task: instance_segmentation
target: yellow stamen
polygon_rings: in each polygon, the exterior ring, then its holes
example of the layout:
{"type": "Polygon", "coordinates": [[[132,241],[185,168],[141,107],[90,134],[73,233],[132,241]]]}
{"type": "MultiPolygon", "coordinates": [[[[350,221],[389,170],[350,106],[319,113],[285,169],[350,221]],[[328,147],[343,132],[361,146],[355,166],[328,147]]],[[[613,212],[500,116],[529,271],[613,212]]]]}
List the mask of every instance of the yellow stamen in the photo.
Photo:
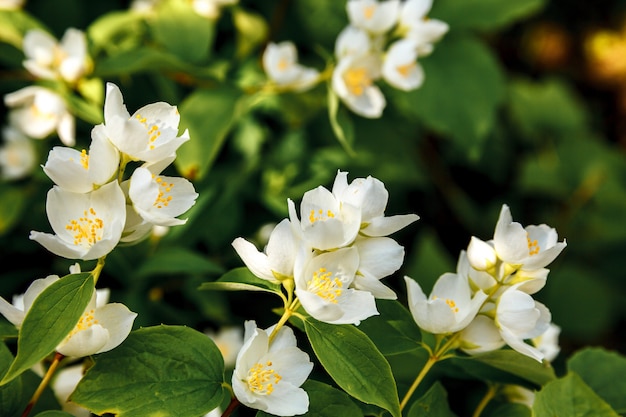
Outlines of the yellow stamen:
{"type": "Polygon", "coordinates": [[[317,221],[324,221],[335,217],[335,213],[331,210],[327,210],[325,214],[323,209],[319,209],[316,214],[316,211],[312,209],[309,215],[309,219],[310,223],[313,223],[317,221]]]}
{"type": "Polygon", "coordinates": [[[540,247],[537,240],[531,240],[528,234],[527,235],[527,241],[528,245],[529,253],[530,256],[538,254],[540,251],[540,247]]]}
{"type": "Polygon", "coordinates": [[[343,78],[346,86],[351,94],[359,96],[363,94],[365,89],[372,85],[372,80],[369,76],[365,68],[349,68],[344,74],[343,78]]]}
{"type": "Polygon", "coordinates": [[[274,389],[274,385],[278,384],[282,378],[275,370],[271,368],[273,362],[269,361],[265,364],[257,363],[248,371],[247,379],[245,381],[252,392],[262,395],[270,395],[274,389]]]}
{"type": "Polygon", "coordinates": [[[364,7],[363,12],[365,19],[369,20],[370,19],[372,18],[374,14],[376,9],[376,5],[372,5],[364,7]]]}
{"type": "Polygon", "coordinates": [[[104,226],[104,222],[101,218],[97,217],[95,210],[92,208],[83,212],[83,216],[77,219],[73,219],[66,225],[66,229],[74,233],[74,245],[91,246],[102,239],[104,226]]]}
{"type": "Polygon", "coordinates": [[[155,178],[155,182],[159,185],[159,192],[153,204],[155,207],[159,208],[167,207],[173,198],[171,195],[168,195],[171,191],[175,184],[165,182],[162,177],[155,177],[153,174],[153,178],[155,178]]]}
{"type": "Polygon", "coordinates": [[[337,277],[333,277],[333,273],[325,268],[321,268],[314,272],[311,280],[307,281],[307,286],[309,291],[334,304],[337,304],[338,300],[342,293],[343,282],[337,277]]]}

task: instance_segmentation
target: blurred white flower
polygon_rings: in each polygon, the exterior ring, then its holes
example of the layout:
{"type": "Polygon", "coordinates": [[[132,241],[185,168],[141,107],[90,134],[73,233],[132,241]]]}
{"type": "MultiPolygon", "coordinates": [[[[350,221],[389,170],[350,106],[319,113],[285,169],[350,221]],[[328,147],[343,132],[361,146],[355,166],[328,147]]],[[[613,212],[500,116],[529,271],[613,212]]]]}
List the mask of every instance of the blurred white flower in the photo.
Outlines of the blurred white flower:
{"type": "Polygon", "coordinates": [[[53,391],[62,408],[62,410],[76,417],[90,417],[91,415],[90,411],[72,402],[68,401],[70,395],[75,389],[82,378],[84,373],[83,364],[79,364],[68,366],[56,372],[51,385],[53,391]]]}
{"type": "Polygon", "coordinates": [[[142,107],[131,116],[128,112],[124,104],[122,95],[118,87],[112,83],[107,83],[104,107],[104,134],[120,151],[135,161],[145,161],[152,164],[166,160],[170,162],[177,149],[185,142],[189,140],[188,131],[184,131],[182,135],[178,137],[178,129],[180,116],[176,107],[163,102],[152,103],[142,107]]]}
{"type": "Polygon", "coordinates": [[[365,55],[371,52],[373,46],[369,34],[365,31],[355,26],[348,25],[338,34],[335,44],[335,56],[339,59],[346,56],[353,55],[365,55]]]}
{"type": "Polygon", "coordinates": [[[339,59],[332,75],[332,86],[334,91],[350,110],[361,116],[369,118],[380,118],[386,105],[386,100],[380,88],[374,82],[381,77],[382,60],[378,54],[366,54],[364,55],[347,55],[339,59]]]}
{"type": "Polygon", "coordinates": [[[303,414],[308,411],[309,403],[308,395],[300,386],[305,382],[313,368],[313,364],[306,353],[297,348],[295,335],[289,327],[283,327],[279,329],[274,340],[270,343],[269,336],[274,326],[266,330],[258,329],[254,321],[246,321],[245,326],[244,344],[238,355],[232,379],[232,388],[237,399],[246,406],[278,416],[290,416],[303,414]]]}
{"type": "Polygon", "coordinates": [[[187,219],[179,219],[176,217],[188,211],[193,206],[198,195],[195,191],[193,184],[185,178],[164,176],[153,173],[147,168],[140,167],[135,169],[130,179],[128,194],[135,210],[145,221],[153,225],[168,226],[180,225],[186,223],[187,219]]]}
{"type": "Polygon", "coordinates": [[[75,142],[75,118],[68,110],[63,98],[47,88],[36,86],[29,86],[4,96],[5,105],[14,109],[9,113],[10,124],[17,128],[32,138],[41,139],[46,137],[55,131],[66,146],[73,146],[75,142]]]}
{"type": "Polygon", "coordinates": [[[424,73],[423,69],[417,60],[418,56],[418,48],[416,42],[410,39],[402,39],[393,43],[386,52],[382,68],[382,77],[387,83],[396,88],[405,91],[410,91],[419,88],[422,84],[424,80],[424,73]]]}
{"type": "Polygon", "coordinates": [[[220,17],[222,7],[233,5],[238,3],[238,0],[191,0],[191,4],[194,11],[198,14],[209,19],[215,20],[220,17]]]}
{"type": "Polygon", "coordinates": [[[554,361],[560,352],[560,348],[558,340],[561,331],[560,327],[552,323],[550,323],[547,329],[543,333],[538,336],[533,338],[532,341],[536,348],[544,355],[544,359],[550,362],[554,361]]]}
{"type": "Polygon", "coordinates": [[[415,43],[419,55],[422,56],[429,54],[433,49],[433,43],[438,41],[448,32],[449,28],[448,24],[440,20],[426,17],[432,6],[432,0],[406,0],[401,6],[398,25],[399,31],[405,38],[409,39],[415,43]]]}
{"type": "Polygon", "coordinates": [[[566,242],[557,242],[558,238],[556,230],[544,224],[524,227],[519,222],[513,222],[509,207],[503,204],[493,237],[495,251],[500,259],[513,267],[525,270],[533,270],[543,268],[553,261],[566,246],[566,242]]]}
{"type": "Polygon", "coordinates": [[[434,286],[428,299],[420,286],[415,280],[405,277],[407,287],[408,305],[415,321],[419,327],[433,334],[445,334],[454,333],[464,329],[471,323],[487,298],[486,294],[480,290],[472,296],[470,287],[467,278],[454,273],[445,273],[439,277],[434,286]]]}
{"type": "Polygon", "coordinates": [[[491,271],[496,265],[498,261],[498,258],[492,243],[485,242],[476,237],[472,236],[466,252],[467,258],[471,267],[479,271],[491,271]]]}
{"type": "Polygon", "coordinates": [[[540,362],[544,359],[545,354],[535,347],[523,341],[527,339],[532,339],[541,335],[548,329],[551,319],[550,311],[542,304],[536,301],[528,294],[518,289],[519,284],[510,287],[504,291],[497,301],[496,316],[495,323],[499,330],[502,338],[509,346],[515,350],[540,362]]]}
{"type": "Polygon", "coordinates": [[[225,367],[230,368],[234,367],[237,356],[243,345],[244,340],[243,337],[243,330],[239,327],[225,327],[220,329],[217,333],[211,330],[205,331],[205,334],[212,339],[222,354],[224,361],[225,367]]]}
{"type": "Polygon", "coordinates": [[[36,150],[31,138],[27,137],[19,130],[11,126],[5,126],[2,130],[2,135],[4,139],[4,143],[0,148],[0,171],[3,179],[8,180],[15,180],[23,178],[29,175],[36,166],[37,158],[36,150]]]}
{"type": "Polygon", "coordinates": [[[0,0],[0,10],[11,10],[20,9],[24,6],[25,0],[0,0]]]}
{"type": "Polygon", "coordinates": [[[373,34],[380,34],[385,32],[392,28],[397,23],[400,7],[400,0],[389,0],[380,2],[377,0],[348,0],[346,7],[348,16],[351,24],[373,34]]]}
{"type": "Polygon", "coordinates": [[[318,78],[319,74],[317,70],[303,66],[298,63],[297,49],[293,43],[288,41],[277,43],[269,42],[262,56],[263,67],[268,77],[278,85],[291,88],[295,91],[303,91],[309,89],[314,86],[318,78]]]}
{"type": "Polygon", "coordinates": [[[89,153],[85,150],[79,151],[72,148],[62,147],[54,147],[49,153],[48,158],[43,168],[48,177],[60,187],[68,191],[83,193],[89,192],[113,179],[119,167],[119,152],[107,138],[101,135],[102,131],[98,129],[92,129],[92,141],[89,148],[89,153]]]}
{"type": "Polygon", "coordinates": [[[56,255],[71,259],[93,260],[107,255],[119,242],[124,226],[126,217],[125,200],[124,194],[116,181],[104,185],[98,189],[87,194],[70,192],[55,186],[48,192],[46,210],[54,235],[31,230],[30,239],[34,240],[56,255]]]}
{"type": "Polygon", "coordinates": [[[47,32],[39,29],[32,29],[26,32],[23,41],[23,50],[26,58],[23,64],[28,71],[35,76],[46,79],[56,79],[60,78],[70,83],[74,83],[90,70],[90,63],[87,51],[87,43],[85,33],[75,28],[68,28],[60,42],[47,32]]]}
{"type": "Polygon", "coordinates": [[[313,318],[324,322],[334,324],[353,324],[357,325],[363,320],[374,315],[378,315],[374,296],[370,292],[350,288],[354,280],[359,263],[358,251],[354,248],[344,248],[331,252],[324,253],[312,257],[308,254],[298,259],[294,272],[296,288],[295,292],[303,307],[313,318]]]}
{"type": "Polygon", "coordinates": [[[366,178],[357,178],[348,184],[347,175],[349,173],[338,170],[332,189],[332,193],[340,203],[341,206],[347,204],[359,209],[361,213],[361,220],[360,233],[369,236],[385,236],[393,233],[405,227],[419,219],[419,216],[412,214],[403,215],[385,216],[384,212],[388,201],[388,193],[382,181],[370,176],[366,178]]]}
{"type": "Polygon", "coordinates": [[[293,272],[295,261],[299,248],[299,244],[288,219],[284,219],[279,224],[275,226],[269,237],[269,240],[263,252],[258,251],[252,243],[240,237],[236,238],[232,243],[232,245],[245,264],[255,276],[273,282],[278,282],[293,277],[293,272]]]}
{"type": "Polygon", "coordinates": [[[359,257],[359,264],[358,269],[351,287],[360,290],[370,292],[375,298],[382,299],[397,299],[397,296],[393,290],[381,283],[381,279],[390,275],[397,271],[402,265],[404,258],[404,248],[391,238],[385,237],[371,237],[358,236],[352,246],[357,250],[359,257]]]}

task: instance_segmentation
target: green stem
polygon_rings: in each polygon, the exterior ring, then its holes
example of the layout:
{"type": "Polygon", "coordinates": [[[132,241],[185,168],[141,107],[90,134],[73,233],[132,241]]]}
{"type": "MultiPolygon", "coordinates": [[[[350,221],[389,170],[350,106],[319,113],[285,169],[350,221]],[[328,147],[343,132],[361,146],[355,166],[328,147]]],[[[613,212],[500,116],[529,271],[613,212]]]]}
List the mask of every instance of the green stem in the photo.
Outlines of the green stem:
{"type": "Polygon", "coordinates": [[[269,337],[270,345],[280,329],[288,320],[297,309],[300,305],[300,301],[296,298],[289,307],[285,308],[285,310],[279,321],[274,328],[271,333],[269,337]]]}
{"type": "Polygon", "coordinates": [[[441,346],[436,348],[435,352],[430,354],[428,359],[424,366],[405,395],[400,404],[400,410],[403,410],[408,403],[411,397],[422,381],[430,370],[437,362],[451,357],[451,355],[446,355],[447,352],[453,348],[453,347],[459,334],[458,332],[451,337],[441,346]]]}
{"type": "Polygon", "coordinates": [[[95,267],[91,273],[94,279],[94,285],[97,284],[98,279],[105,264],[105,262],[106,256],[99,258],[95,267]]]}
{"type": "Polygon", "coordinates": [[[480,416],[490,401],[494,398],[496,394],[498,389],[496,385],[489,384],[487,390],[485,394],[476,408],[472,416],[475,417],[480,417],[480,416]]]}
{"type": "Polygon", "coordinates": [[[64,357],[61,353],[55,352],[54,358],[51,364],[35,392],[26,407],[21,416],[22,417],[27,417],[32,409],[39,399],[45,389],[49,383],[54,373],[60,362],[64,357]]]}

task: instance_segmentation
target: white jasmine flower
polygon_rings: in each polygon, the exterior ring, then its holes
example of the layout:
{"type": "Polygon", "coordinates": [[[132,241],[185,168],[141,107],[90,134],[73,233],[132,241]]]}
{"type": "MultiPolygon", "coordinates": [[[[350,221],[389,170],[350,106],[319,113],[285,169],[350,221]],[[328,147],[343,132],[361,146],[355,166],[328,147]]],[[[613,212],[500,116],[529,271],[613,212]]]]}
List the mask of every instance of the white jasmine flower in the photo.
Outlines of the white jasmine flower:
{"type": "Polygon", "coordinates": [[[191,0],[191,4],[194,11],[198,14],[209,19],[213,20],[218,19],[221,13],[221,9],[225,6],[233,5],[238,3],[238,0],[191,0]]]}
{"type": "Polygon", "coordinates": [[[414,319],[420,328],[434,334],[445,334],[454,333],[464,329],[471,323],[487,298],[486,294],[480,290],[472,296],[467,279],[457,274],[447,273],[441,275],[435,284],[428,299],[418,283],[409,277],[404,277],[407,287],[408,305],[414,319]]]}
{"type": "Polygon", "coordinates": [[[296,288],[295,292],[303,307],[311,316],[318,320],[333,324],[353,324],[358,325],[360,321],[378,314],[374,297],[370,292],[350,288],[354,280],[359,263],[359,256],[356,248],[343,248],[332,252],[325,253],[315,256],[310,255],[299,258],[294,271],[296,288]]]}
{"type": "Polygon", "coordinates": [[[379,54],[367,54],[365,55],[346,55],[339,60],[332,74],[332,86],[334,91],[337,95],[346,105],[351,110],[358,115],[369,118],[380,118],[386,105],[386,99],[378,86],[373,83],[380,78],[382,62],[379,54]]]}
{"type": "Polygon", "coordinates": [[[97,301],[98,293],[95,291],[85,311],[74,328],[56,348],[57,352],[66,356],[77,357],[83,357],[112,350],[124,341],[130,332],[137,313],[131,312],[125,305],[118,303],[103,304],[97,301]]]}
{"type": "Polygon", "coordinates": [[[20,9],[24,6],[25,0],[0,0],[0,10],[13,10],[20,9]]]}
{"type": "Polygon", "coordinates": [[[220,329],[217,333],[211,330],[205,331],[205,334],[212,339],[222,354],[224,359],[224,363],[227,368],[230,368],[235,366],[237,356],[243,345],[244,340],[243,337],[243,330],[239,327],[225,327],[220,329]]]}
{"type": "Polygon", "coordinates": [[[80,151],[65,147],[54,147],[49,153],[48,158],[43,168],[48,177],[60,187],[68,191],[80,193],[86,193],[110,181],[117,172],[119,165],[119,152],[107,138],[102,135],[103,131],[96,126],[92,131],[92,141],[89,148],[89,153],[85,150],[80,151]]]}
{"type": "Polygon", "coordinates": [[[528,294],[518,289],[519,284],[511,287],[504,291],[497,301],[496,316],[495,324],[499,328],[501,336],[508,345],[515,350],[540,362],[546,356],[539,349],[524,342],[525,339],[531,339],[540,336],[548,329],[551,319],[550,311],[542,304],[536,301],[528,294]]]}
{"type": "Polygon", "coordinates": [[[139,109],[131,117],[124,104],[122,95],[118,87],[112,83],[107,83],[104,111],[104,133],[119,150],[133,160],[145,161],[149,163],[156,163],[166,159],[170,160],[180,145],[189,140],[188,132],[186,129],[181,136],[177,136],[180,116],[176,107],[163,102],[149,104],[139,109]]]}
{"type": "Polygon", "coordinates": [[[55,275],[50,275],[45,278],[36,279],[29,285],[24,294],[14,296],[12,300],[12,304],[8,303],[4,298],[0,297],[0,313],[10,322],[16,327],[20,328],[27,313],[31,307],[36,297],[47,287],[59,279],[59,276],[55,275]]]}
{"type": "Polygon", "coordinates": [[[367,55],[372,49],[372,45],[369,34],[365,31],[355,26],[347,25],[339,34],[335,43],[335,56],[340,59],[341,58],[350,55],[367,55]]]}
{"type": "Polygon", "coordinates": [[[85,194],[69,192],[55,185],[48,193],[46,210],[54,235],[31,230],[30,239],[34,240],[56,255],[71,259],[77,259],[90,260],[99,258],[109,253],[116,246],[120,239],[126,218],[125,197],[117,182],[111,182],[94,191],[85,194]]]}
{"type": "Polygon", "coordinates": [[[385,55],[382,68],[382,76],[387,83],[396,88],[405,91],[410,91],[419,88],[422,84],[424,80],[424,72],[422,66],[417,62],[418,54],[418,46],[415,41],[408,39],[401,39],[392,44],[385,55]]]}
{"type": "Polygon", "coordinates": [[[300,209],[302,220],[298,220],[295,205],[292,200],[288,199],[289,217],[296,235],[300,237],[313,248],[321,250],[327,250],[346,246],[353,242],[357,235],[361,224],[361,210],[347,202],[341,202],[326,188],[320,186],[312,190],[307,191],[303,196],[300,209]]]}
{"type": "Polygon", "coordinates": [[[397,22],[400,6],[400,0],[389,0],[380,2],[376,0],[348,0],[346,7],[348,16],[351,24],[374,34],[380,34],[385,32],[392,28],[397,22]]]}
{"type": "Polygon", "coordinates": [[[449,28],[448,24],[440,20],[436,19],[428,18],[427,15],[432,6],[432,0],[406,0],[401,6],[398,25],[399,29],[399,33],[416,43],[418,53],[422,56],[429,54],[433,49],[433,43],[438,41],[448,32],[449,28]]]}
{"type": "Polygon", "coordinates": [[[466,328],[461,331],[459,338],[461,350],[468,354],[473,355],[494,351],[500,348],[506,344],[500,335],[500,333],[493,320],[493,319],[479,313],[466,328]]]}
{"type": "Polygon", "coordinates": [[[553,261],[566,246],[566,242],[557,242],[558,238],[556,230],[544,224],[524,227],[519,223],[513,222],[509,207],[503,204],[494,234],[494,246],[499,259],[510,265],[525,270],[533,270],[543,268],[553,261]]]}
{"type": "Polygon", "coordinates": [[[46,137],[55,131],[66,146],[73,146],[75,142],[75,120],[73,116],[68,110],[63,98],[47,88],[36,86],[29,86],[5,95],[4,99],[7,106],[15,109],[10,112],[9,116],[11,124],[32,138],[41,139],[46,137]]]}
{"type": "Polygon", "coordinates": [[[361,225],[360,233],[369,236],[385,236],[393,233],[401,229],[419,219],[419,216],[413,214],[389,216],[385,216],[384,213],[388,200],[388,192],[383,183],[379,180],[370,176],[366,178],[356,178],[348,185],[347,172],[338,171],[333,184],[332,193],[342,205],[348,204],[359,209],[361,213],[361,225]]]}
{"type": "Polygon", "coordinates": [[[26,32],[23,42],[23,49],[26,59],[23,63],[26,69],[37,77],[48,79],[56,79],[60,78],[72,84],[89,71],[89,61],[87,51],[87,43],[85,33],[75,28],[68,28],[65,33],[60,43],[48,33],[39,29],[32,29],[26,32]]]}
{"type": "Polygon", "coordinates": [[[479,271],[489,271],[495,268],[498,260],[497,254],[493,246],[493,242],[487,243],[476,237],[472,236],[466,252],[469,263],[471,267],[479,271]]]}
{"type": "Polygon", "coordinates": [[[0,148],[0,171],[3,179],[8,180],[15,180],[23,178],[29,175],[36,166],[37,159],[36,151],[32,139],[26,136],[19,130],[11,126],[5,126],[2,130],[2,135],[4,139],[4,143],[0,148]]]}
{"type": "Polygon", "coordinates": [[[320,73],[315,69],[304,67],[298,63],[297,49],[293,43],[288,41],[278,43],[269,42],[262,56],[263,67],[268,77],[278,85],[282,86],[289,87],[296,91],[303,91],[309,89],[314,86],[320,73]]]}
{"type": "Polygon", "coordinates": [[[404,248],[392,239],[385,237],[378,237],[372,238],[358,236],[352,247],[357,249],[359,257],[359,266],[353,282],[352,287],[356,289],[370,292],[375,298],[384,299],[397,299],[395,292],[380,282],[381,279],[390,275],[397,271],[402,265],[404,257],[404,248]]]}
{"type": "Polygon", "coordinates": [[[76,417],[90,417],[91,415],[89,410],[69,401],[69,397],[76,387],[82,378],[84,373],[83,364],[78,364],[69,366],[57,371],[52,382],[51,387],[57,399],[61,405],[62,410],[76,417]]]}
{"type": "Polygon", "coordinates": [[[463,250],[460,253],[457,263],[457,274],[458,274],[469,279],[470,287],[474,290],[482,290],[487,293],[488,293],[493,286],[497,284],[497,282],[493,276],[486,272],[472,268],[468,256],[467,251],[463,250]]]}
{"type": "Polygon", "coordinates": [[[191,182],[184,178],[164,176],[155,174],[146,168],[138,167],[133,173],[130,179],[129,190],[128,194],[137,213],[145,220],[153,225],[172,226],[184,224],[187,220],[176,218],[190,209],[198,196],[191,182]]]}
{"type": "Polygon", "coordinates": [[[313,364],[306,353],[297,348],[295,335],[289,327],[281,327],[270,344],[269,335],[274,327],[265,330],[259,329],[254,321],[246,321],[245,326],[244,344],[238,355],[232,379],[232,385],[235,396],[243,404],[254,409],[261,410],[277,416],[290,416],[304,414],[308,411],[309,403],[308,395],[300,386],[305,382],[313,368],[313,364]]]}
{"type": "Polygon", "coordinates": [[[297,238],[293,233],[292,226],[288,219],[284,219],[277,225],[270,234],[268,243],[263,252],[258,251],[252,243],[240,237],[236,238],[232,243],[232,245],[245,264],[255,276],[273,282],[279,282],[290,277],[293,277],[295,260],[300,245],[297,238]]]}
{"type": "Polygon", "coordinates": [[[532,341],[536,348],[544,355],[544,359],[550,362],[554,361],[560,352],[560,348],[558,340],[561,330],[561,328],[553,323],[550,323],[547,329],[543,333],[538,336],[533,338],[532,341]]]}

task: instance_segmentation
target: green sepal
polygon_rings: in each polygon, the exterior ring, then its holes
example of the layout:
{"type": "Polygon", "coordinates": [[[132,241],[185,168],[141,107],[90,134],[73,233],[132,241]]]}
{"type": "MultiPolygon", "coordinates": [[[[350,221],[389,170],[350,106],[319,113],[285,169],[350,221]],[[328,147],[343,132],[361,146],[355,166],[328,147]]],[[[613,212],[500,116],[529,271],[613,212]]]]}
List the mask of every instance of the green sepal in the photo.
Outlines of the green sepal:
{"type": "Polygon", "coordinates": [[[240,267],[231,270],[222,276],[218,280],[211,282],[206,282],[200,285],[199,290],[214,290],[237,291],[243,290],[252,291],[260,291],[281,294],[281,288],[280,284],[273,283],[269,281],[256,277],[247,267],[240,267]]]}

